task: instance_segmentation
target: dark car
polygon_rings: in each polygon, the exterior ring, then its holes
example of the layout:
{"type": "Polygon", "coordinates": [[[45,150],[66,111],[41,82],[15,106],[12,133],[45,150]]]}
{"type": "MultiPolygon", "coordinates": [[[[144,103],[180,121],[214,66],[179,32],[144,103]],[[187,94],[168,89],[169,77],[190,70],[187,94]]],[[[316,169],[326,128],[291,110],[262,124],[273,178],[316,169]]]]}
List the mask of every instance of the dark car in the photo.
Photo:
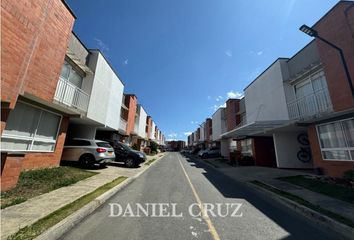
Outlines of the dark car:
{"type": "Polygon", "coordinates": [[[136,167],[146,160],[146,155],[142,152],[134,150],[125,144],[117,141],[108,141],[113,148],[115,153],[115,162],[122,162],[128,167],[136,167]]]}

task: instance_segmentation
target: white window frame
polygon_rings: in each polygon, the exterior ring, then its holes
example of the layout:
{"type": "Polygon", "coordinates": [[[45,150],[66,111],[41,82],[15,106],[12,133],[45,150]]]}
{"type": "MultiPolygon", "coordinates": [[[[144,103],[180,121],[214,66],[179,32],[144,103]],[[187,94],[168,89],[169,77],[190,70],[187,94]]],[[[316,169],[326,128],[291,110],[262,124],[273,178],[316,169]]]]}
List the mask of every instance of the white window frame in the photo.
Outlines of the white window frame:
{"type": "Polygon", "coordinates": [[[354,147],[349,147],[347,136],[346,135],[344,132],[342,121],[343,122],[350,120],[354,120],[353,116],[352,118],[347,118],[345,119],[328,122],[321,124],[316,125],[316,130],[318,142],[321,152],[322,159],[325,161],[339,161],[350,162],[354,162],[354,155],[351,154],[351,151],[354,151],[354,147]],[[332,123],[336,123],[339,122],[341,127],[342,132],[344,137],[345,145],[348,146],[348,147],[344,148],[322,148],[321,143],[319,128],[321,126],[327,125],[332,123]],[[325,159],[323,152],[324,151],[339,151],[345,151],[349,152],[349,155],[351,159],[325,159]]]}
{"type": "Polygon", "coordinates": [[[46,109],[35,105],[30,103],[29,103],[19,100],[18,102],[41,110],[39,118],[35,132],[33,137],[19,136],[18,135],[6,134],[3,133],[1,136],[1,139],[5,139],[24,140],[31,141],[31,149],[29,150],[24,150],[4,149],[1,148],[2,153],[3,152],[43,152],[50,153],[55,152],[56,146],[56,144],[61,126],[63,116],[62,115],[46,109]],[[56,115],[60,117],[59,123],[56,135],[55,136],[55,140],[52,140],[41,138],[36,137],[36,133],[38,129],[40,122],[41,116],[43,111],[56,115]],[[48,143],[54,143],[54,149],[50,151],[42,150],[32,150],[33,146],[33,145],[35,141],[39,142],[48,143]]]}

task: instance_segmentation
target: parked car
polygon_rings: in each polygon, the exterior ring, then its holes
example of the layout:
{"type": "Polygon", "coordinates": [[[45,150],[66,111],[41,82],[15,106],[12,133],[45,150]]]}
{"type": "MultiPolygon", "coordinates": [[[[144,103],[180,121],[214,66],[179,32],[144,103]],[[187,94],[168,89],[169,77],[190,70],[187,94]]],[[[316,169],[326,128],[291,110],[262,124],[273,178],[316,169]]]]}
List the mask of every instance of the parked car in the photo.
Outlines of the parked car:
{"type": "Polygon", "coordinates": [[[64,145],[62,156],[62,161],[70,161],[79,162],[81,166],[90,167],[96,165],[102,165],[109,161],[115,159],[115,155],[114,150],[111,145],[107,142],[99,140],[89,139],[75,138],[73,139],[67,139],[64,145]]]}
{"type": "Polygon", "coordinates": [[[205,158],[219,157],[221,155],[220,148],[216,147],[212,147],[210,148],[209,148],[202,152],[200,156],[199,154],[200,157],[205,158]]]}
{"type": "Polygon", "coordinates": [[[135,150],[134,150],[125,144],[118,141],[113,141],[107,140],[111,145],[114,149],[115,155],[116,156],[114,161],[117,162],[122,162],[128,167],[136,167],[140,165],[142,163],[146,161],[146,157],[145,153],[135,150]]]}
{"type": "Polygon", "coordinates": [[[200,157],[204,156],[202,155],[208,151],[208,149],[207,149],[202,149],[198,152],[198,156],[200,157]]]}

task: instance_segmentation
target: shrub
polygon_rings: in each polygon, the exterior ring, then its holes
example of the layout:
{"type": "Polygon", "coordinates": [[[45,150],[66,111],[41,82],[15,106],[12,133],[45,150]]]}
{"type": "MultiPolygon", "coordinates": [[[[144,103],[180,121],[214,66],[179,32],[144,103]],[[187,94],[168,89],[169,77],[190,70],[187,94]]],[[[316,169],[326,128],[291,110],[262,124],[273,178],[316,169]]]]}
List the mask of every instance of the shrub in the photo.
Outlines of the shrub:
{"type": "Polygon", "coordinates": [[[157,153],[158,145],[156,142],[151,141],[150,145],[151,153],[153,153],[153,152],[157,153]]]}
{"type": "Polygon", "coordinates": [[[354,181],[354,170],[349,170],[345,172],[344,171],[343,178],[350,181],[354,181]]]}

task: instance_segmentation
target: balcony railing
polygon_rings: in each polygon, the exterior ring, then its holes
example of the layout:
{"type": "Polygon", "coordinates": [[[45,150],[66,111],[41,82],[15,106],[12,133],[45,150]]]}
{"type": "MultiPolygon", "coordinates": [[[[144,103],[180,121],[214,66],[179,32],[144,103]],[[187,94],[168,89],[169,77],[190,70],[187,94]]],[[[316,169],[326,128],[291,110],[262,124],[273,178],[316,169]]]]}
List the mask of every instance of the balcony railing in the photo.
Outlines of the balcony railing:
{"type": "Polygon", "coordinates": [[[127,121],[122,118],[120,118],[119,129],[125,131],[126,131],[127,125],[127,121]]]}
{"type": "Polygon", "coordinates": [[[86,112],[88,108],[89,100],[89,94],[86,93],[81,89],[67,81],[61,78],[59,78],[55,94],[54,99],[64,104],[69,106],[80,110],[86,112]]]}
{"type": "Polygon", "coordinates": [[[328,91],[329,90],[325,88],[303,97],[297,99],[288,103],[288,107],[289,115],[290,119],[302,119],[310,117],[318,116],[324,113],[333,111],[332,110],[332,106],[330,97],[328,91]]]}

